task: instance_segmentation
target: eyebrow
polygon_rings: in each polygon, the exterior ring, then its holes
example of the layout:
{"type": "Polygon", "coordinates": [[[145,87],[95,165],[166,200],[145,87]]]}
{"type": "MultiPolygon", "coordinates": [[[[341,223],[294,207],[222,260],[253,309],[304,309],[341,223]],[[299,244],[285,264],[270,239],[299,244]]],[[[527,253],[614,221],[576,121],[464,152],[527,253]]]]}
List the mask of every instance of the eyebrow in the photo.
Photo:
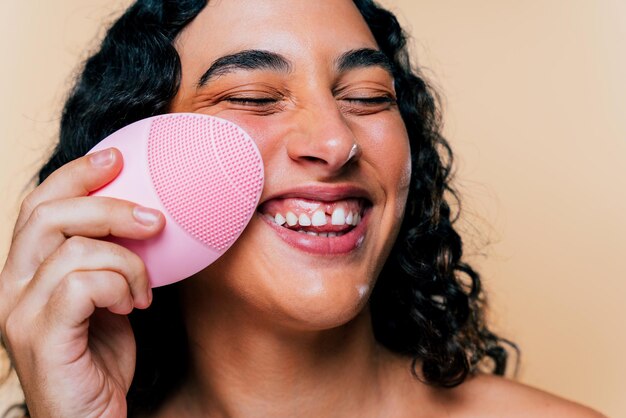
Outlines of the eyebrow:
{"type": "MultiPolygon", "coordinates": [[[[214,61],[209,68],[200,78],[197,84],[198,88],[202,87],[207,84],[210,80],[234,71],[241,70],[272,70],[287,73],[291,72],[293,68],[290,62],[283,56],[273,52],[261,50],[246,50],[223,56],[214,61]]],[[[389,58],[382,52],[378,50],[369,48],[363,48],[347,51],[335,60],[335,65],[339,72],[346,72],[355,69],[376,66],[381,67],[393,77],[393,66],[389,58]]]]}
{"type": "Polygon", "coordinates": [[[362,48],[360,49],[350,50],[341,55],[336,61],[336,66],[340,72],[344,72],[355,69],[376,66],[381,67],[393,77],[393,65],[391,61],[382,51],[369,48],[362,48]]]}
{"type": "Polygon", "coordinates": [[[237,70],[260,70],[264,69],[278,71],[288,73],[292,71],[292,66],[286,58],[279,54],[262,50],[245,50],[239,52],[221,57],[214,61],[209,68],[201,77],[198,82],[197,87],[202,87],[212,79],[237,70]]]}

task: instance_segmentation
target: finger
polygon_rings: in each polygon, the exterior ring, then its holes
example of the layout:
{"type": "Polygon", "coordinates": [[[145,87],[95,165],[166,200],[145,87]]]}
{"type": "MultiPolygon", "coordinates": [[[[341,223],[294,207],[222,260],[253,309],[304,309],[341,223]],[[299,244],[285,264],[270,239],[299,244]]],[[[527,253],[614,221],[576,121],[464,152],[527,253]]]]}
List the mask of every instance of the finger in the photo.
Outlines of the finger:
{"type": "Polygon", "coordinates": [[[81,325],[93,314],[96,308],[105,308],[116,314],[125,315],[129,314],[133,308],[133,300],[128,283],[122,275],[111,271],[74,271],[67,275],[54,290],[46,306],[42,311],[49,327],[54,329],[61,325],[71,328],[81,325]]]}
{"type": "Polygon", "coordinates": [[[67,277],[71,277],[72,272],[101,271],[109,271],[114,272],[124,277],[132,297],[132,306],[139,308],[146,308],[151,302],[152,294],[145,265],[138,255],[123,247],[109,242],[76,236],[65,241],[41,266],[33,278],[27,285],[23,293],[25,295],[22,302],[28,304],[36,309],[47,304],[52,294],[67,277]]]}
{"type": "Polygon", "coordinates": [[[15,238],[9,256],[9,265],[17,278],[28,279],[32,276],[42,262],[46,259],[71,236],[104,237],[111,235],[124,238],[147,239],[161,231],[165,223],[165,218],[159,211],[142,207],[127,201],[104,197],[90,196],[44,202],[35,208],[29,219],[15,238]]]}
{"type": "Polygon", "coordinates": [[[5,345],[9,352],[23,351],[34,347],[35,339],[46,339],[46,330],[57,328],[51,322],[63,322],[73,326],[89,317],[96,307],[108,308],[111,312],[122,315],[126,315],[132,311],[134,303],[130,287],[124,276],[114,271],[103,270],[99,271],[74,271],[69,273],[58,282],[49,299],[41,306],[33,305],[33,298],[24,298],[18,302],[1,329],[5,345]],[[65,318],[64,322],[59,317],[65,318]],[[83,295],[89,293],[88,297],[83,295]]]}
{"type": "MultiPolygon", "coordinates": [[[[106,324],[100,321],[100,329],[91,334],[91,320],[97,307],[101,307],[119,315],[126,315],[133,310],[131,293],[127,281],[118,273],[107,271],[79,271],[68,274],[58,285],[45,307],[34,313],[31,307],[21,303],[11,316],[6,334],[20,379],[26,383],[25,393],[40,401],[42,393],[62,395],[73,387],[91,399],[103,390],[96,384],[104,378],[112,377],[117,383],[122,382],[126,390],[130,384],[134,367],[134,343],[127,319],[108,315],[106,324]],[[94,357],[106,358],[105,375],[93,376],[94,357]],[[59,383],[58,387],[46,388],[46,382],[59,383]],[[77,388],[75,382],[82,382],[88,386],[77,388]],[[16,315],[21,309],[26,315],[16,315]],[[126,337],[126,342],[116,336],[126,337]]],[[[41,412],[47,416],[45,407],[41,412]]]]}
{"type": "Polygon", "coordinates": [[[76,159],[64,165],[54,172],[40,185],[28,195],[22,204],[14,230],[15,236],[30,217],[32,211],[43,202],[52,200],[83,196],[102,187],[114,179],[122,169],[123,163],[122,153],[114,148],[110,148],[76,159]]]}

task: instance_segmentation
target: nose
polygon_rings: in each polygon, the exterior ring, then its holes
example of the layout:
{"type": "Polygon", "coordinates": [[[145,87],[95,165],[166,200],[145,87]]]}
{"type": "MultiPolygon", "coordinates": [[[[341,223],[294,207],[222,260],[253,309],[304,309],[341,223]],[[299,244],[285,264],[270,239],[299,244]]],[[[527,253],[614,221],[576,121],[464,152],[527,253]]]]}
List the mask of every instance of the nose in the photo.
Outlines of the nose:
{"type": "Polygon", "coordinates": [[[288,155],[292,161],[304,167],[316,169],[321,175],[328,176],[336,175],[359,159],[361,155],[361,150],[358,144],[357,139],[333,98],[324,104],[318,103],[300,111],[294,132],[288,137],[286,146],[288,155]]]}

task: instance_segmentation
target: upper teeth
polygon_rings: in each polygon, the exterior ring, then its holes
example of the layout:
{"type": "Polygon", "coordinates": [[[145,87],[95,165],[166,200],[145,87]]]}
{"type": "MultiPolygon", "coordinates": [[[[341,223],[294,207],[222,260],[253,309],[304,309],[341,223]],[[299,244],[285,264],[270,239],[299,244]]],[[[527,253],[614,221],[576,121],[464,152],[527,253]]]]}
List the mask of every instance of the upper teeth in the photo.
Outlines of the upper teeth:
{"type": "Polygon", "coordinates": [[[295,214],[291,212],[287,212],[286,217],[286,221],[289,226],[295,226],[297,223],[298,225],[298,218],[295,214]]]}
{"type": "Polygon", "coordinates": [[[311,220],[308,215],[304,214],[301,214],[298,219],[298,223],[302,226],[310,226],[311,224],[311,220]]]}
{"type": "Polygon", "coordinates": [[[275,223],[279,225],[283,225],[286,221],[285,217],[283,217],[279,212],[275,217],[274,219],[275,223]]]}
{"type": "Polygon", "coordinates": [[[312,217],[311,221],[313,226],[322,226],[327,224],[325,212],[319,210],[315,211],[312,217]]]}
{"type": "Polygon", "coordinates": [[[346,223],[345,212],[343,208],[338,208],[333,211],[331,219],[331,224],[334,225],[343,225],[346,223]]]}
{"type": "MultiPolygon", "coordinates": [[[[321,210],[316,210],[311,217],[304,213],[297,215],[290,211],[288,211],[285,215],[278,213],[272,218],[275,223],[282,226],[286,223],[288,226],[292,227],[297,225],[304,226],[325,226],[328,222],[325,212],[321,210]]],[[[346,213],[344,208],[335,208],[330,218],[331,225],[339,226],[344,225],[350,225],[355,226],[359,224],[361,220],[361,215],[357,212],[350,212],[346,213]]]]}

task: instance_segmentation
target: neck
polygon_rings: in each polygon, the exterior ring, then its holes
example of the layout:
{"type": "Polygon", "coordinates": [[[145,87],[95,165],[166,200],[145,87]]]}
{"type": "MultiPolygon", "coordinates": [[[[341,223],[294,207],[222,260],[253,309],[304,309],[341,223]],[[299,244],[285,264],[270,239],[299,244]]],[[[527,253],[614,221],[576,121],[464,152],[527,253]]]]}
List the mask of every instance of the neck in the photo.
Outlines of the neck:
{"type": "Polygon", "coordinates": [[[383,398],[381,391],[384,386],[383,363],[387,362],[389,354],[377,344],[373,336],[368,308],[347,324],[328,330],[311,330],[277,329],[276,324],[266,324],[251,312],[235,311],[226,308],[224,303],[218,304],[214,297],[200,304],[187,304],[189,311],[185,315],[191,353],[190,376],[187,383],[171,406],[180,413],[180,406],[184,404],[189,416],[226,417],[270,416],[275,417],[366,416],[366,411],[374,411],[374,405],[381,405],[383,398]]]}

